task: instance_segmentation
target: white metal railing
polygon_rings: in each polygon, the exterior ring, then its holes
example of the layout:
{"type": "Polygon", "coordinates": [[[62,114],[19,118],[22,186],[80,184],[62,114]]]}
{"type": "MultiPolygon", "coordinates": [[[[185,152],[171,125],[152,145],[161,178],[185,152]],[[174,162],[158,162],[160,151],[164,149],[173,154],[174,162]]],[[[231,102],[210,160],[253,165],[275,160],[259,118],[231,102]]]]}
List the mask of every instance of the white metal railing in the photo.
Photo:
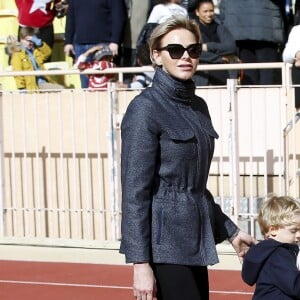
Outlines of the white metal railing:
{"type": "MultiPolygon", "coordinates": [[[[289,121],[283,130],[284,153],[284,158],[285,182],[285,186],[284,193],[287,194],[289,193],[290,179],[289,175],[290,173],[290,166],[289,159],[290,161],[289,152],[289,147],[288,136],[293,129],[295,128],[297,123],[300,119],[300,112],[297,112],[293,118],[289,121]]],[[[293,148],[292,162],[293,160],[292,167],[292,173],[297,175],[295,176],[298,176],[291,179],[296,182],[296,178],[300,176],[300,170],[299,159],[297,159],[296,152],[296,147],[297,141],[299,146],[299,138],[297,139],[294,130],[292,137],[293,148]]],[[[297,194],[297,188],[299,191],[299,185],[295,184],[293,186],[295,191],[293,192],[297,194]]]]}
{"type": "MultiPolygon", "coordinates": [[[[0,71],[0,77],[26,76],[35,75],[33,76],[46,75],[61,75],[98,74],[118,74],[118,79],[121,83],[124,78],[124,74],[133,74],[143,72],[153,71],[153,67],[149,66],[145,66],[143,67],[119,67],[107,69],[101,71],[97,70],[86,70],[80,71],[75,68],[71,68],[67,70],[62,70],[58,69],[54,70],[46,70],[24,71],[0,71]]],[[[253,63],[231,64],[220,64],[204,65],[200,64],[196,70],[202,71],[217,70],[224,70],[257,69],[277,69],[281,70],[283,85],[286,80],[289,80],[289,76],[287,73],[291,66],[290,64],[283,63],[277,62],[272,63],[253,63]]]]}
{"type": "MultiPolygon", "coordinates": [[[[118,240],[120,236],[120,172],[119,168],[120,140],[120,122],[128,103],[139,91],[118,89],[112,84],[107,90],[94,92],[67,89],[60,92],[21,94],[16,91],[3,91],[1,99],[2,120],[1,124],[3,128],[0,143],[2,162],[0,214],[4,222],[0,222],[0,242],[4,242],[83,246],[94,247],[118,240]]],[[[268,192],[287,193],[299,198],[299,179],[289,165],[299,166],[299,148],[296,137],[297,124],[293,121],[293,127],[283,139],[282,131],[295,114],[292,89],[289,79],[289,65],[280,64],[267,64],[268,68],[281,68],[283,81],[280,86],[238,86],[235,80],[229,80],[227,86],[215,87],[199,87],[196,92],[207,101],[214,125],[220,134],[211,168],[208,185],[225,212],[250,233],[257,236],[256,212],[261,200],[268,192]]],[[[41,71],[41,74],[65,74],[69,72],[79,74],[77,70],[66,71],[41,71]]],[[[117,68],[114,72],[140,72],[145,69],[135,68],[125,69],[117,68]]],[[[241,64],[236,66],[226,65],[226,69],[237,67],[248,67],[241,64]]],[[[0,76],[17,75],[3,72],[0,76]]],[[[213,65],[208,69],[218,69],[219,65],[213,65]]]]}

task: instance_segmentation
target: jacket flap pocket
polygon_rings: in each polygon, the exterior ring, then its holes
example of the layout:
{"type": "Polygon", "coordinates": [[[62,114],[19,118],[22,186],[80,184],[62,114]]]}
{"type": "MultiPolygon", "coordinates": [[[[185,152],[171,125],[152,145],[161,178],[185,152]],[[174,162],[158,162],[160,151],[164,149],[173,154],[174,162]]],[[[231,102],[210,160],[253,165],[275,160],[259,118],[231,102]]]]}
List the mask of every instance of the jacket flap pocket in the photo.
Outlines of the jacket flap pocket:
{"type": "Polygon", "coordinates": [[[195,136],[194,132],[191,129],[187,128],[183,128],[173,129],[168,128],[167,131],[168,134],[171,139],[174,140],[187,141],[193,139],[195,136]]]}
{"type": "Polygon", "coordinates": [[[216,139],[220,138],[219,137],[218,133],[216,132],[212,126],[206,128],[205,129],[209,135],[216,139]]]}
{"type": "Polygon", "coordinates": [[[220,138],[219,137],[218,133],[215,130],[210,119],[206,118],[202,118],[201,121],[202,128],[206,131],[206,133],[210,135],[212,137],[216,139],[220,138]]]}

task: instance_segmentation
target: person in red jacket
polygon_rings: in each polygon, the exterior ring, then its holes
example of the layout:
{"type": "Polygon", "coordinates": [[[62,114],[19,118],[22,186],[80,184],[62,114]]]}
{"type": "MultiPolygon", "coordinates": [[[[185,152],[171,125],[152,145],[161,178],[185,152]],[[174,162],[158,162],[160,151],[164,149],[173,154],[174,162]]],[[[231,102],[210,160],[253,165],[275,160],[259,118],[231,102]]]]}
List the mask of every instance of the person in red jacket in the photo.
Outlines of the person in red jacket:
{"type": "Polygon", "coordinates": [[[51,47],[49,48],[53,48],[54,40],[54,34],[53,21],[56,16],[61,17],[66,13],[67,5],[65,1],[61,0],[15,0],[16,5],[18,10],[18,20],[20,26],[19,31],[21,27],[31,27],[39,29],[39,37],[51,47]]]}

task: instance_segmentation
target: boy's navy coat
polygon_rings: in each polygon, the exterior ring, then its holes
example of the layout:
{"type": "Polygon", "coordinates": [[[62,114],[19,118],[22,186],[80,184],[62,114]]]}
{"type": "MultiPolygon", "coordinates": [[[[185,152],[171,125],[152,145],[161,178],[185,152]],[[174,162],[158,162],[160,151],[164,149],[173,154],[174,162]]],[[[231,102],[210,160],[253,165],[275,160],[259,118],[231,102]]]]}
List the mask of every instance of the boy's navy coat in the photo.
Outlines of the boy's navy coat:
{"type": "Polygon", "coordinates": [[[245,282],[250,285],[256,284],[256,287],[253,299],[256,300],[283,300],[300,299],[300,272],[297,268],[296,264],[297,256],[299,249],[298,245],[282,243],[276,241],[272,239],[262,241],[258,244],[251,247],[245,256],[242,269],[242,277],[245,282]]]}
{"type": "Polygon", "coordinates": [[[152,87],[146,89],[130,103],[122,123],[122,237],[120,253],[125,253],[127,262],[146,262],[194,265],[210,265],[218,262],[215,244],[231,236],[237,231],[237,227],[221,210],[219,206],[215,204],[212,196],[206,188],[207,179],[214,148],[214,141],[218,136],[212,125],[207,106],[204,100],[195,95],[195,86],[193,81],[183,82],[177,81],[158,67],[153,80],[152,87]]]}

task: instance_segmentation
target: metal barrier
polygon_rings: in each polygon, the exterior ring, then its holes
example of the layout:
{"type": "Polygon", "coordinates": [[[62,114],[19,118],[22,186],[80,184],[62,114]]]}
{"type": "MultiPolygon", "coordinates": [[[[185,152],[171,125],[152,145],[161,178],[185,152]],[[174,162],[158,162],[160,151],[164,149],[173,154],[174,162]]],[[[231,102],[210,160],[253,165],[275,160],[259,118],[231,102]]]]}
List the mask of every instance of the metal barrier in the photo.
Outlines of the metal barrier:
{"type": "MultiPolygon", "coordinates": [[[[286,126],[283,130],[284,151],[284,155],[285,161],[284,159],[285,181],[285,194],[289,194],[290,190],[290,186],[292,185],[294,190],[294,194],[297,194],[297,189],[299,192],[299,182],[297,179],[297,177],[300,177],[300,170],[299,159],[297,156],[297,144],[299,146],[299,139],[296,138],[296,130],[292,131],[295,128],[297,123],[300,119],[300,112],[297,112],[293,118],[288,122],[286,126]],[[289,147],[293,147],[292,156],[291,158],[290,155],[289,147]],[[289,142],[288,137],[291,131],[293,134],[289,142]],[[290,173],[290,168],[292,170],[290,173]],[[290,166],[291,163],[291,168],[290,166]],[[297,182],[298,181],[298,185],[297,182]]],[[[297,136],[299,137],[299,133],[297,136]]]]}
{"type": "MultiPolygon", "coordinates": [[[[58,92],[22,94],[16,91],[3,91],[1,96],[2,130],[0,145],[1,157],[1,192],[0,210],[3,222],[0,222],[0,242],[45,245],[88,247],[109,247],[120,238],[121,201],[120,178],[120,122],[128,104],[140,91],[118,89],[112,84],[107,90],[97,91],[74,90],[68,89],[58,92]]],[[[196,92],[207,101],[214,125],[220,136],[217,142],[208,182],[208,186],[223,210],[245,230],[259,238],[259,233],[256,221],[257,210],[264,196],[270,192],[287,193],[299,199],[299,179],[294,171],[286,175],[287,158],[299,167],[300,150],[295,138],[299,129],[294,121],[292,130],[283,138],[282,131],[294,113],[291,85],[246,87],[238,86],[235,80],[229,80],[227,86],[215,87],[199,87],[196,92]]],[[[285,66],[279,66],[286,72],[285,66]]]]}

